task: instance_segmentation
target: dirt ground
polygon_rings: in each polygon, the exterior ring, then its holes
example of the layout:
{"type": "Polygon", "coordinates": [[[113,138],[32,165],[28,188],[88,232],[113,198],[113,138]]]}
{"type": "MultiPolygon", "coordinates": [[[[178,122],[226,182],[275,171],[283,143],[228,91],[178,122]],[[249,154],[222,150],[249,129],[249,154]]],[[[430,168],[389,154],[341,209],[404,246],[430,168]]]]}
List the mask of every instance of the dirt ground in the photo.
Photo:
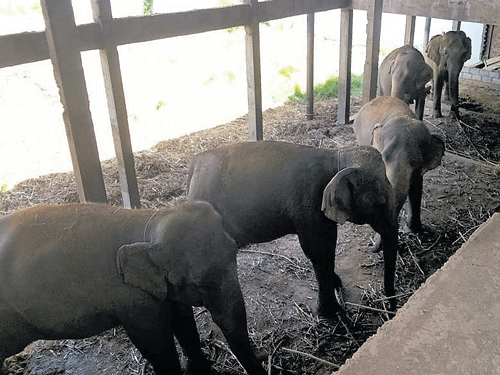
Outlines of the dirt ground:
{"type": "MultiPolygon", "coordinates": [[[[339,227],[336,268],[345,288],[346,312],[333,322],[314,318],[310,313],[316,299],[317,287],[311,266],[301,250],[295,234],[268,243],[249,246],[238,254],[239,275],[246,300],[250,334],[255,346],[269,354],[267,365],[271,374],[329,374],[342,364],[388,319],[382,303],[382,255],[370,253],[368,247],[373,232],[369,226],[358,226],[348,223],[339,227]]],[[[432,101],[428,100],[424,121],[432,131],[439,133],[447,140],[446,153],[442,165],[425,175],[422,216],[425,232],[419,235],[400,233],[400,253],[398,257],[396,281],[399,306],[464,243],[476,228],[500,208],[499,182],[500,142],[500,87],[481,85],[473,81],[461,81],[460,90],[461,122],[447,118],[435,119],[429,117],[432,101]]],[[[9,374],[150,374],[154,373],[118,327],[101,335],[83,340],[39,341],[31,345],[22,353],[5,361],[9,374]]],[[[190,158],[197,153],[220,145],[247,140],[246,116],[224,125],[161,143],[152,149],[136,154],[136,166],[143,207],[156,209],[177,204],[185,199],[185,188],[190,158]]],[[[331,148],[353,145],[355,141],[351,125],[336,125],[337,100],[316,103],[314,120],[306,121],[304,104],[291,103],[264,112],[264,138],[331,148]]],[[[23,182],[0,196],[0,212],[4,214],[20,208],[42,203],[59,203],[72,202],[78,199],[72,173],[54,174],[23,182]]],[[[223,338],[204,309],[195,310],[204,351],[214,362],[212,374],[243,374],[243,370],[228,350],[223,338]]],[[[121,204],[116,162],[112,160],[102,163],[110,204],[121,204]]],[[[360,106],[360,98],[353,98],[351,114],[355,114],[360,106]]],[[[443,114],[448,115],[449,106],[443,105],[443,114]]]]}

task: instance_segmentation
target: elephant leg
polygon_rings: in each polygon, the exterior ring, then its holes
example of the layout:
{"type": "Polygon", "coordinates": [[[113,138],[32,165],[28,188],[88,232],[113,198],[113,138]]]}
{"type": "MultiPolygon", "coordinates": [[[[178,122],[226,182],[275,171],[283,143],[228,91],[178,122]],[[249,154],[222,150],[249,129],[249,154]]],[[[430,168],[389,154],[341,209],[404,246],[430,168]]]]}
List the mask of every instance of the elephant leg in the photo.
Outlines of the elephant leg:
{"type": "Polygon", "coordinates": [[[411,176],[410,184],[408,193],[409,203],[409,208],[407,222],[408,226],[412,231],[417,232],[422,231],[421,216],[421,202],[423,187],[423,177],[420,169],[416,169],[418,170],[414,170],[411,176]]]}
{"type": "Polygon", "coordinates": [[[172,303],[173,307],[172,326],[174,334],[188,359],[189,359],[187,372],[191,374],[207,374],[210,372],[211,362],[205,358],[201,350],[200,340],[194,317],[192,308],[191,306],[178,303],[172,303]]]}
{"type": "Polygon", "coordinates": [[[152,309],[141,314],[134,314],[134,316],[122,319],[122,323],[128,335],[132,342],[145,358],[150,362],[154,369],[156,375],[183,375],[177,350],[175,344],[172,328],[172,320],[173,310],[170,302],[166,302],[158,309],[152,309]]]}
{"type": "Polygon", "coordinates": [[[5,359],[22,351],[27,345],[36,340],[43,337],[43,335],[37,334],[35,329],[25,321],[23,317],[7,308],[2,310],[2,306],[7,306],[4,302],[0,300],[0,374],[2,374],[2,366],[5,359]]]}
{"type": "Polygon", "coordinates": [[[450,85],[448,80],[445,80],[444,83],[444,95],[443,99],[448,102],[450,101],[450,85]]]}
{"type": "Polygon", "coordinates": [[[325,219],[318,222],[311,222],[318,225],[302,228],[298,228],[297,232],[301,246],[305,254],[311,260],[314,270],[318,285],[318,297],[314,312],[317,315],[329,318],[335,317],[336,313],[342,311],[336,296],[341,296],[341,279],[335,272],[335,254],[337,235],[337,224],[329,220],[325,219]]]}
{"type": "Polygon", "coordinates": [[[217,324],[223,333],[228,343],[231,350],[249,375],[265,375],[266,373],[261,364],[262,358],[257,358],[250,344],[250,340],[248,334],[247,320],[244,300],[238,282],[236,268],[231,276],[217,289],[211,289],[210,298],[206,305],[212,316],[213,321],[217,324]]]}
{"type": "Polygon", "coordinates": [[[438,75],[435,79],[434,82],[433,92],[434,106],[433,116],[436,117],[442,117],[441,106],[441,98],[443,87],[443,82],[444,84],[443,78],[438,75]]]}
{"type": "Polygon", "coordinates": [[[418,96],[415,101],[415,113],[418,119],[422,121],[425,107],[425,94],[424,92],[424,96],[418,96]]]}

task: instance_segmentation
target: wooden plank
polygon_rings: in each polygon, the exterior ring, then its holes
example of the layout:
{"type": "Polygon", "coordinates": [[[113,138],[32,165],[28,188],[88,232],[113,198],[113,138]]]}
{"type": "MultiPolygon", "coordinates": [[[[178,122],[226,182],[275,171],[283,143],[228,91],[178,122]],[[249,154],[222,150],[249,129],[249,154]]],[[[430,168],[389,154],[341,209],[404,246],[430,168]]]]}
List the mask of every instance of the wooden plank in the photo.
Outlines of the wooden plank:
{"type": "MultiPolygon", "coordinates": [[[[247,82],[248,111],[249,136],[249,140],[254,141],[263,140],[262,98],[261,77],[260,52],[260,44],[259,23],[257,18],[253,18],[249,24],[245,26],[245,42],[246,60],[247,82]]],[[[245,0],[245,3],[249,5],[254,9],[257,4],[258,0],[245,0]]]]}
{"type": "Polygon", "coordinates": [[[263,1],[259,2],[255,13],[260,23],[261,22],[299,15],[344,8],[350,5],[350,0],[311,0],[307,1],[301,0],[272,0],[268,1],[263,1]]]}
{"type": "Polygon", "coordinates": [[[404,44],[413,46],[414,45],[414,41],[415,27],[416,17],[414,16],[407,16],[406,19],[405,31],[404,44]]]}
{"type": "Polygon", "coordinates": [[[79,195],[81,202],[107,202],[103,178],[91,116],[81,57],[78,46],[74,16],[70,0],[41,0],[41,4],[46,26],[46,32],[49,52],[54,68],[54,74],[64,109],[63,116],[79,195]]]}
{"type": "MultiPolygon", "coordinates": [[[[420,16],[424,17],[485,23],[499,25],[500,21],[500,7],[497,0],[422,0],[414,1],[392,0],[384,0],[383,12],[396,14],[420,16]]],[[[373,3],[373,0],[351,0],[349,7],[353,9],[367,10],[369,6],[373,3]]]]}
{"type": "Polygon", "coordinates": [[[114,38],[113,43],[119,45],[156,40],[159,39],[193,34],[245,25],[251,23],[251,12],[248,4],[227,7],[196,10],[184,12],[152,15],[148,16],[129,17],[112,19],[110,28],[114,38]]]}
{"type": "Polygon", "coordinates": [[[306,95],[307,108],[306,109],[306,120],[312,120],[314,116],[314,13],[307,14],[307,54],[306,95]]]}
{"type": "MultiPolygon", "coordinates": [[[[148,41],[245,25],[250,22],[251,12],[248,4],[219,8],[196,10],[185,12],[113,19],[110,27],[113,31],[114,39],[113,43],[117,45],[148,41]]],[[[409,15],[476,22],[498,25],[500,21],[500,8],[496,0],[456,1],[430,0],[422,0],[410,2],[399,0],[384,0],[383,12],[409,15]]],[[[273,0],[258,3],[256,13],[260,22],[297,15],[342,8],[367,10],[374,0],[273,0]]],[[[49,59],[45,32],[35,32],[0,36],[0,50],[2,54],[0,61],[0,68],[49,59]]],[[[84,51],[102,48],[102,39],[100,35],[100,25],[94,23],[76,26],[77,37],[76,42],[80,51],[84,51]]]]}
{"type": "MultiPolygon", "coordinates": [[[[99,50],[108,106],[115,150],[117,158],[123,204],[127,208],[140,208],[140,198],[138,188],[130,135],[124,90],[123,85],[118,51],[117,46],[109,43],[105,43],[104,48],[99,50]]],[[[111,6],[109,0],[91,0],[94,21],[101,25],[109,25],[108,21],[112,18],[111,6]]],[[[105,41],[111,40],[108,29],[104,26],[103,35],[105,41]]]]}
{"type": "MultiPolygon", "coordinates": [[[[45,31],[40,32],[30,32],[6,35],[0,35],[0,49],[1,53],[0,64],[1,68],[50,59],[47,41],[47,37],[45,31]]],[[[76,31],[77,36],[78,50],[85,51],[102,47],[102,39],[100,31],[100,26],[97,24],[87,24],[77,26],[76,31]]]]}
{"type": "Polygon", "coordinates": [[[374,0],[368,9],[367,14],[368,19],[367,32],[366,55],[364,70],[363,85],[363,91],[362,98],[363,104],[367,103],[376,96],[378,72],[378,61],[380,45],[381,20],[382,14],[383,0],[374,0]]]}
{"type": "Polygon", "coordinates": [[[349,123],[350,111],[351,81],[351,67],[352,45],[353,23],[353,9],[341,9],[340,37],[339,74],[339,88],[338,109],[337,124],[345,124],[349,123]]]}
{"type": "Polygon", "coordinates": [[[427,17],[425,21],[424,30],[423,42],[424,46],[424,51],[427,44],[429,42],[430,36],[431,18],[427,17]]]}

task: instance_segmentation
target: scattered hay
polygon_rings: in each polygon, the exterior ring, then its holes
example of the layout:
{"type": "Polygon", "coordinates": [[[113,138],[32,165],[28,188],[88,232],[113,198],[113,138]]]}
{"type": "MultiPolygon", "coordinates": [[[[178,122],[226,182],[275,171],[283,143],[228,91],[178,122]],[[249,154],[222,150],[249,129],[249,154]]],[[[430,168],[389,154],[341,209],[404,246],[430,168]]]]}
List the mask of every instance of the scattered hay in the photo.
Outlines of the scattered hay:
{"type": "MultiPolygon", "coordinates": [[[[391,315],[386,312],[380,275],[383,264],[381,255],[366,252],[367,239],[371,233],[371,229],[347,224],[339,228],[338,258],[363,251],[363,262],[345,262],[355,273],[368,275],[373,281],[362,288],[356,283],[343,286],[360,292],[360,302],[348,301],[345,312],[332,322],[313,317],[311,309],[318,290],[311,265],[300,249],[295,235],[264,244],[249,246],[238,254],[239,275],[246,301],[250,335],[256,348],[268,353],[269,374],[330,374],[346,361],[391,315]]],[[[480,114],[464,109],[461,124],[447,119],[425,119],[447,138],[447,151],[466,156],[467,160],[446,155],[443,165],[425,175],[422,211],[425,232],[419,235],[400,233],[400,253],[397,260],[396,286],[400,307],[434,271],[440,268],[482,222],[486,220],[500,205],[496,168],[490,164],[500,162],[500,154],[494,147],[486,146],[493,139],[498,145],[499,133],[479,131],[486,121],[500,123],[500,113],[495,112],[498,100],[478,106],[469,95],[467,108],[481,108],[480,114]]],[[[59,374],[68,373],[153,374],[151,367],[141,357],[121,329],[83,340],[41,341],[33,344],[24,352],[8,361],[8,374],[59,374]]],[[[135,160],[142,206],[149,208],[161,208],[184,202],[188,167],[191,157],[200,152],[226,144],[247,140],[247,118],[243,117],[227,124],[160,143],[150,150],[136,153],[135,160]]],[[[352,127],[336,125],[337,107],[336,99],[315,104],[315,120],[306,121],[304,105],[292,103],[264,112],[264,138],[330,148],[347,146],[355,143],[352,127]]],[[[0,195],[0,211],[4,214],[20,208],[42,203],[62,203],[78,201],[73,173],[49,175],[19,183],[14,189],[0,195]]],[[[223,337],[205,308],[196,308],[195,312],[204,351],[213,362],[213,374],[243,374],[242,369],[227,347],[223,337]]],[[[109,202],[118,205],[122,203],[116,161],[110,160],[102,163],[109,202]]],[[[361,100],[354,98],[352,113],[359,109],[361,100]]]]}

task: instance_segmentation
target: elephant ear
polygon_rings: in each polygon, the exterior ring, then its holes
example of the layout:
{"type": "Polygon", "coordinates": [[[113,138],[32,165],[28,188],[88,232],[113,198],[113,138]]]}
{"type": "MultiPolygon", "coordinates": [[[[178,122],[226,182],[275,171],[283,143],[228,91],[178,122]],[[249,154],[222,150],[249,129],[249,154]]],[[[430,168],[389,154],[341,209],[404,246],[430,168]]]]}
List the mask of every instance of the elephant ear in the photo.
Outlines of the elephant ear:
{"type": "Polygon", "coordinates": [[[437,134],[431,134],[431,142],[429,146],[429,149],[427,153],[428,158],[427,162],[427,166],[426,171],[431,170],[435,168],[441,164],[442,157],[444,156],[445,148],[445,142],[441,136],[437,134]]]}
{"type": "Polygon", "coordinates": [[[165,276],[161,270],[156,266],[151,257],[151,253],[161,251],[160,245],[143,242],[139,243],[129,244],[121,246],[117,253],[117,270],[124,283],[134,286],[150,294],[160,300],[165,300],[167,293],[167,282],[165,276]]]}
{"type": "Polygon", "coordinates": [[[439,66],[441,57],[440,52],[440,46],[442,38],[442,35],[436,35],[431,38],[426,47],[425,53],[431,60],[435,62],[437,66],[439,66]]]}
{"type": "Polygon", "coordinates": [[[322,209],[326,217],[334,221],[339,224],[343,224],[347,221],[356,221],[353,216],[355,204],[355,193],[359,182],[361,178],[360,174],[362,173],[359,168],[347,168],[337,173],[327,185],[323,192],[322,209]]]}
{"type": "MultiPolygon", "coordinates": [[[[466,50],[465,54],[464,52],[463,61],[464,63],[471,58],[472,54],[472,47],[471,38],[467,37],[466,36],[464,40],[463,38],[463,43],[466,50]]],[[[464,35],[465,37],[465,32],[464,35]]]]}

